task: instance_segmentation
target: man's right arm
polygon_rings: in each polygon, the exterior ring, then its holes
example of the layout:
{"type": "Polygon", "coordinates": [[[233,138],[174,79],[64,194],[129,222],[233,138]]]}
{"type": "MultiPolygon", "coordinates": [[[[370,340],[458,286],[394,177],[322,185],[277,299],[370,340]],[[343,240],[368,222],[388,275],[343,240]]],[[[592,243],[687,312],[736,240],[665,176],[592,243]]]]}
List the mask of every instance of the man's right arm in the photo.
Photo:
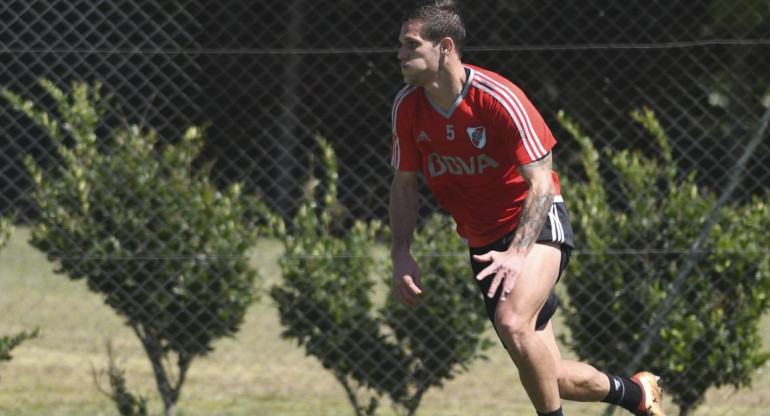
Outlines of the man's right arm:
{"type": "Polygon", "coordinates": [[[392,256],[407,254],[409,253],[413,233],[416,227],[418,210],[417,172],[396,170],[390,189],[390,223],[392,234],[392,256]]]}
{"type": "Polygon", "coordinates": [[[390,189],[390,222],[392,238],[391,255],[393,263],[393,286],[394,292],[398,299],[407,306],[412,307],[419,305],[422,301],[422,290],[420,286],[421,276],[421,270],[411,255],[410,248],[412,237],[416,227],[418,215],[418,172],[396,170],[390,189]]]}

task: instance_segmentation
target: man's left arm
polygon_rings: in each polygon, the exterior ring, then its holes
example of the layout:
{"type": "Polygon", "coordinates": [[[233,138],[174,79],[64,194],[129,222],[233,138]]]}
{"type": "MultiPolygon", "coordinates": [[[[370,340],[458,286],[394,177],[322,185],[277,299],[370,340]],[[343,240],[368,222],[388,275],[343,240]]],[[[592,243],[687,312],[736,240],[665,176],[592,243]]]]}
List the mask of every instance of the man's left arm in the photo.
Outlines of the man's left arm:
{"type": "Polygon", "coordinates": [[[535,244],[543,226],[553,202],[552,153],[549,152],[546,156],[523,166],[518,169],[530,189],[523,204],[521,216],[508,251],[521,252],[525,257],[535,244]]]}
{"type": "Polygon", "coordinates": [[[485,254],[474,256],[478,262],[492,262],[475,277],[480,281],[494,273],[494,279],[486,296],[493,297],[499,286],[504,285],[500,300],[505,300],[506,296],[512,291],[516,281],[521,273],[527,256],[535,244],[544,224],[553,201],[552,155],[550,152],[543,157],[520,167],[519,171],[530,189],[524,201],[521,215],[512,240],[506,252],[499,252],[491,251],[485,254]]]}

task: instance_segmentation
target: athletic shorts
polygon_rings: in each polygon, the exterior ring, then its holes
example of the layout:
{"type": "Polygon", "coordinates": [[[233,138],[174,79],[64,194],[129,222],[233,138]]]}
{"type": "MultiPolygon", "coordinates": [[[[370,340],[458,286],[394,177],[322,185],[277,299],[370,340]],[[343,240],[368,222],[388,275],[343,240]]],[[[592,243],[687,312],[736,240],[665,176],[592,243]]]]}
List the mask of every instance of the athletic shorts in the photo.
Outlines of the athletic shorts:
{"type": "MultiPolygon", "coordinates": [[[[539,236],[537,242],[554,242],[559,244],[561,248],[561,259],[557,283],[568,264],[572,250],[574,246],[573,233],[563,199],[559,196],[554,198],[554,202],[539,236]]],[[[513,237],[513,231],[499,240],[489,245],[482,247],[470,247],[471,264],[474,276],[478,275],[489,263],[482,263],[474,260],[472,256],[483,254],[492,251],[506,251],[513,237]]],[[[494,323],[495,310],[500,298],[500,289],[491,299],[486,295],[493,280],[493,274],[480,281],[476,280],[485,302],[486,309],[490,320],[494,323]]],[[[559,303],[559,299],[552,291],[538,315],[536,323],[536,330],[544,329],[555,312],[559,303]]]]}

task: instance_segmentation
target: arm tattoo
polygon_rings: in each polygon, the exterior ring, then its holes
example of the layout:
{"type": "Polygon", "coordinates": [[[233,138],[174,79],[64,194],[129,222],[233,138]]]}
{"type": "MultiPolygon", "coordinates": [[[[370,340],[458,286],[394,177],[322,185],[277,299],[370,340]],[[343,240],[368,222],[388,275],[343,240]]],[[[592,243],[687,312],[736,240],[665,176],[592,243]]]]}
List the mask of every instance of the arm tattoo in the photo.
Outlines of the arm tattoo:
{"type": "Polygon", "coordinates": [[[525,201],[521,216],[516,230],[514,239],[511,243],[511,247],[526,249],[530,248],[536,241],[541,231],[553,201],[553,196],[550,194],[542,194],[532,198],[528,197],[525,201]]]}
{"type": "Polygon", "coordinates": [[[542,158],[523,166],[520,170],[523,177],[530,187],[530,190],[523,204],[522,211],[510,248],[529,250],[535,243],[541,231],[553,202],[553,197],[550,186],[545,189],[533,185],[534,179],[552,181],[551,169],[552,165],[552,157],[550,153],[542,158]]]}

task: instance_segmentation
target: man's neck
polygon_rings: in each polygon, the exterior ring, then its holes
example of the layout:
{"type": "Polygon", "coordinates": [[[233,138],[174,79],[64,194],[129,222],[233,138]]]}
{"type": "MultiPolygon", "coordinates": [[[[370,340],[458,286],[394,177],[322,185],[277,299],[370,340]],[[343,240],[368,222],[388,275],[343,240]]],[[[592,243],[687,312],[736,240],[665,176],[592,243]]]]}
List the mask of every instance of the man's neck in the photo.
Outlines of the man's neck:
{"type": "Polygon", "coordinates": [[[433,83],[425,87],[425,91],[438,106],[444,110],[449,110],[453,105],[458,97],[460,96],[467,81],[467,75],[462,64],[459,61],[455,64],[446,66],[438,75],[433,83]]]}

